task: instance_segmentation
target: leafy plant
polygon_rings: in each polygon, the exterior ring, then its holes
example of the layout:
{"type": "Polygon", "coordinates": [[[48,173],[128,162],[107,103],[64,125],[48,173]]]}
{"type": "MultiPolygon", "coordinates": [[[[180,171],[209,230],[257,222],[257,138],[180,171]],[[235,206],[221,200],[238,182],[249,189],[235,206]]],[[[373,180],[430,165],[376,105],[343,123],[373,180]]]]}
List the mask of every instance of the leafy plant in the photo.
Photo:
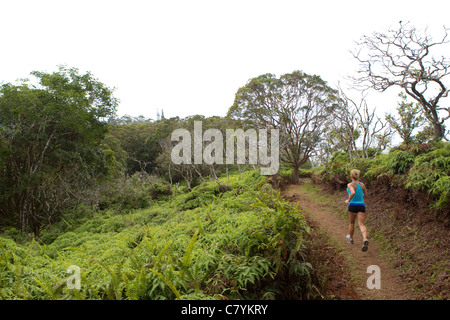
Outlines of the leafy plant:
{"type": "Polygon", "coordinates": [[[283,198],[280,193],[265,183],[266,179],[255,172],[230,174],[228,190],[220,190],[215,183],[206,182],[193,189],[186,194],[180,193],[152,203],[150,208],[122,211],[86,212],[86,216],[72,216],[68,221],[42,231],[42,237],[51,240],[39,245],[35,242],[28,245],[16,243],[13,239],[0,236],[0,297],[19,299],[180,299],[192,297],[209,299],[221,297],[245,299],[309,297],[316,297],[311,269],[305,251],[308,228],[302,212],[283,198]],[[65,284],[67,277],[64,270],[71,265],[77,265],[81,271],[81,289],[68,289],[65,284]],[[186,199],[199,202],[192,205],[184,206],[186,199]],[[286,282],[290,284],[288,291],[283,287],[286,282]]]}

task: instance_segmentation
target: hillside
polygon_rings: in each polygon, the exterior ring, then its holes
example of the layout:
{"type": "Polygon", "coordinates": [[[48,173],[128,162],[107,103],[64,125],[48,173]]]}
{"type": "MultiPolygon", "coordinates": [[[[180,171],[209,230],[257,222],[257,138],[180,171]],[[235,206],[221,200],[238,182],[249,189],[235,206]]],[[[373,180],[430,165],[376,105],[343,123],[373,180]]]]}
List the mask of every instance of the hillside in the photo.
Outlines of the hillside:
{"type": "Polygon", "coordinates": [[[330,205],[347,222],[347,215],[342,202],[347,196],[346,187],[348,172],[354,168],[361,169],[361,181],[365,183],[368,189],[367,202],[368,213],[366,221],[373,240],[377,242],[384,257],[391,262],[399,276],[419,299],[448,299],[450,291],[449,262],[448,250],[449,246],[450,209],[450,144],[442,142],[427,144],[419,144],[393,148],[387,153],[371,158],[350,160],[346,153],[336,153],[328,164],[328,170],[324,170],[319,174],[313,175],[313,180],[323,193],[328,194],[333,200],[330,205]]]}
{"type": "Polygon", "coordinates": [[[311,261],[318,258],[311,255],[309,228],[303,213],[287,201],[265,181],[268,179],[254,172],[231,176],[226,191],[221,191],[217,182],[206,182],[185,193],[174,188],[172,195],[153,200],[148,208],[127,211],[106,210],[95,212],[83,207],[60,223],[43,230],[39,241],[28,241],[12,228],[4,230],[0,237],[0,298],[5,299],[303,299],[324,298],[326,290],[322,277],[312,266],[311,261]],[[79,289],[69,289],[70,284],[74,285],[74,271],[78,268],[80,274],[79,289]]]}

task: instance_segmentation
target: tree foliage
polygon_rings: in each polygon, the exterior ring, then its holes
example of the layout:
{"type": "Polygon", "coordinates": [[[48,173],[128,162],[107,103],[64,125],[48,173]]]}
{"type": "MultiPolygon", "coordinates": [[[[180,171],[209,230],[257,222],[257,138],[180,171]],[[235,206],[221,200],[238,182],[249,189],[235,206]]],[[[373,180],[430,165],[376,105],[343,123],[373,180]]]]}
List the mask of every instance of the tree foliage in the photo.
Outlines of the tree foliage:
{"type": "Polygon", "coordinates": [[[421,128],[424,125],[425,119],[422,114],[421,109],[419,104],[415,104],[411,102],[407,102],[407,98],[402,92],[399,96],[403,99],[398,105],[396,109],[399,116],[399,119],[391,114],[386,114],[386,120],[393,129],[399,134],[403,141],[404,145],[410,145],[415,142],[416,139],[414,135],[414,131],[421,128]]]}
{"type": "Polygon", "coordinates": [[[41,226],[52,222],[93,180],[108,175],[108,161],[100,143],[108,130],[103,119],[115,111],[117,101],[112,95],[112,90],[97,80],[89,73],[80,75],[77,69],[70,69],[61,66],[56,73],[32,72],[38,81],[37,87],[25,81],[16,85],[10,84],[3,84],[0,89],[0,127],[1,155],[0,179],[1,183],[0,214],[3,219],[17,222],[23,232],[33,231],[38,236],[41,226]]]}
{"type": "Polygon", "coordinates": [[[236,93],[234,104],[228,111],[228,116],[237,119],[241,119],[258,128],[278,128],[280,132],[280,154],[282,162],[289,164],[293,167],[293,181],[298,180],[298,170],[302,164],[306,163],[320,141],[324,128],[323,124],[336,107],[337,97],[337,91],[331,88],[317,75],[312,76],[300,71],[296,71],[277,77],[272,74],[265,74],[252,79],[236,93]]]}

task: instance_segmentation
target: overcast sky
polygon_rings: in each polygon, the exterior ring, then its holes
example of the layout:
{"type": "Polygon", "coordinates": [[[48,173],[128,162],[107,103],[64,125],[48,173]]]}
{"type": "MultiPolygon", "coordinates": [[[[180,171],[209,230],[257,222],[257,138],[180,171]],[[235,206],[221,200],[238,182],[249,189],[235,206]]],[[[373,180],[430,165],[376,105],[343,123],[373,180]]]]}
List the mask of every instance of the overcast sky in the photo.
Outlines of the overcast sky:
{"type": "MultiPolygon", "coordinates": [[[[40,1],[0,0],[0,82],[14,82],[19,78],[27,78],[32,70],[53,72],[61,64],[78,68],[82,72],[90,71],[96,78],[110,87],[116,87],[115,96],[121,100],[117,115],[143,116],[155,119],[157,110],[163,109],[166,117],[178,116],[183,117],[196,114],[224,116],[233,103],[235,92],[251,78],[266,73],[279,75],[297,70],[319,75],[332,86],[356,71],[357,64],[349,52],[362,36],[397,26],[400,20],[409,21],[417,27],[429,26],[430,30],[442,30],[443,25],[450,27],[449,2],[441,0],[415,1],[382,0],[374,1],[264,1],[260,0],[192,1],[144,1],[130,0],[124,1],[76,0],[40,1]]],[[[383,111],[395,108],[397,91],[379,95],[370,103],[383,111]]]]}

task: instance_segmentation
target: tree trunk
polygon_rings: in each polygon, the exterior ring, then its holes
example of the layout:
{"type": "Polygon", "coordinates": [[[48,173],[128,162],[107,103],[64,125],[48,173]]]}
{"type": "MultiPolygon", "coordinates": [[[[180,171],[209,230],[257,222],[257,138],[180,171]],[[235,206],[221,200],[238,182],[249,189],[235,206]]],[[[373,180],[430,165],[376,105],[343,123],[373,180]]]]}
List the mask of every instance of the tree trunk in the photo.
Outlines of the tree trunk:
{"type": "Polygon", "coordinates": [[[36,222],[33,227],[34,238],[36,242],[39,242],[40,232],[40,227],[38,223],[36,222]]]}
{"type": "Polygon", "coordinates": [[[297,183],[299,182],[299,168],[298,166],[294,166],[292,174],[292,183],[296,184],[297,183]]]}
{"type": "Polygon", "coordinates": [[[434,139],[443,138],[444,136],[444,131],[442,126],[439,122],[435,121],[433,121],[434,139]]]}

